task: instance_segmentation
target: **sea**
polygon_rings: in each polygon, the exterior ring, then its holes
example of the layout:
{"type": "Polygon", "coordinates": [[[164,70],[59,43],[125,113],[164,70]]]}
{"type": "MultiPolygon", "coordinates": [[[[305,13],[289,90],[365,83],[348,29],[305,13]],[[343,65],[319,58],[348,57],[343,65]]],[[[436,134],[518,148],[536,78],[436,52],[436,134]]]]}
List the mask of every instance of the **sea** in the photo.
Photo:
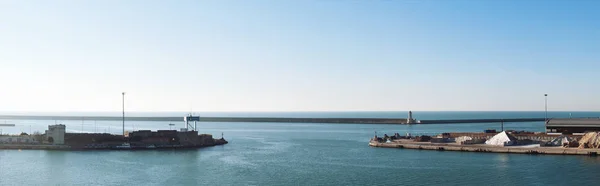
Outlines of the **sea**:
{"type": "MultiPolygon", "coordinates": [[[[486,129],[500,129],[500,123],[407,125],[291,123],[229,123],[203,122],[198,124],[200,133],[212,134],[216,138],[224,137],[230,144],[193,150],[117,151],[58,151],[36,150],[0,150],[0,185],[243,185],[474,185],[597,185],[600,181],[600,157],[480,153],[378,148],[368,146],[368,140],[376,134],[435,134],[445,132],[481,132],[486,129]]],[[[44,132],[48,125],[57,123],[66,124],[68,132],[102,132],[118,134],[122,132],[122,121],[92,121],[0,120],[0,123],[16,124],[16,127],[0,127],[5,134],[44,132]]],[[[392,112],[277,112],[197,113],[203,116],[283,117],[339,117],[406,118],[407,111],[392,112]]],[[[412,115],[417,119],[536,118],[545,118],[546,112],[416,112],[412,115]]],[[[153,130],[183,128],[183,122],[160,122],[126,121],[126,130],[153,130]]],[[[505,123],[504,127],[511,130],[544,131],[544,122],[525,122],[521,123],[505,123]]],[[[600,112],[548,112],[548,118],[583,117],[600,117],[600,112]]],[[[126,115],[147,116],[182,116],[186,113],[126,113],[126,115]]],[[[120,113],[62,113],[61,115],[118,115],[120,113]]]]}

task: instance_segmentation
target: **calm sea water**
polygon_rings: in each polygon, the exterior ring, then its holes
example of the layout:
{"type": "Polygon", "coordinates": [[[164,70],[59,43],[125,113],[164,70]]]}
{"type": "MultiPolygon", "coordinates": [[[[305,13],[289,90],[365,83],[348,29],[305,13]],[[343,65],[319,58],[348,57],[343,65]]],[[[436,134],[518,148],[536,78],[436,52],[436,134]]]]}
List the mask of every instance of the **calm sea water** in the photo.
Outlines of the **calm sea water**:
{"type": "MultiPolygon", "coordinates": [[[[268,123],[200,123],[200,131],[220,137],[221,133],[231,142],[227,145],[196,150],[174,151],[145,151],[127,152],[107,151],[85,152],[68,152],[33,150],[0,150],[0,185],[425,185],[438,184],[461,185],[556,185],[597,184],[600,179],[600,158],[571,156],[496,154],[461,152],[444,152],[417,150],[373,148],[368,146],[368,141],[375,131],[379,133],[437,133],[449,131],[481,131],[485,129],[499,129],[501,125],[492,123],[485,124],[407,125],[312,124],[268,123]]],[[[422,113],[416,112],[415,117],[422,119],[446,119],[496,117],[504,118],[519,117],[543,117],[543,112],[432,112],[422,113]]],[[[120,121],[62,121],[70,132],[105,132],[120,133],[120,121]]],[[[379,112],[362,112],[358,113],[241,113],[238,115],[267,116],[321,116],[390,117],[395,114],[404,117],[405,113],[379,112]]],[[[56,121],[11,120],[6,122],[18,124],[13,128],[3,128],[4,132],[41,131],[56,121]]],[[[126,122],[128,129],[169,129],[168,122],[126,122]]],[[[544,131],[543,122],[505,123],[505,129],[544,131]]],[[[574,113],[573,117],[592,117],[600,113],[574,113]]],[[[568,117],[569,113],[552,111],[552,117],[568,117]]],[[[180,128],[183,123],[174,123],[180,128]]]]}

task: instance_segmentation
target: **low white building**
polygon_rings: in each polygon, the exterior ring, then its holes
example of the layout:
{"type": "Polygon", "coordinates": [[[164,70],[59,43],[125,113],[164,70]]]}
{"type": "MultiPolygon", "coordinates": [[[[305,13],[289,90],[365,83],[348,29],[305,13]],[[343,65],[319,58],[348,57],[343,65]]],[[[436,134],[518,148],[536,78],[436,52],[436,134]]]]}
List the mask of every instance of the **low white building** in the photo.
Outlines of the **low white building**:
{"type": "Polygon", "coordinates": [[[64,144],[64,138],[65,134],[66,126],[62,124],[57,124],[59,125],[50,125],[48,126],[48,130],[45,131],[45,141],[52,144],[57,144],[61,145],[64,144]]]}
{"type": "Polygon", "coordinates": [[[34,135],[2,135],[4,136],[0,136],[0,143],[24,143],[28,144],[33,143],[39,143],[39,142],[34,135]]]}

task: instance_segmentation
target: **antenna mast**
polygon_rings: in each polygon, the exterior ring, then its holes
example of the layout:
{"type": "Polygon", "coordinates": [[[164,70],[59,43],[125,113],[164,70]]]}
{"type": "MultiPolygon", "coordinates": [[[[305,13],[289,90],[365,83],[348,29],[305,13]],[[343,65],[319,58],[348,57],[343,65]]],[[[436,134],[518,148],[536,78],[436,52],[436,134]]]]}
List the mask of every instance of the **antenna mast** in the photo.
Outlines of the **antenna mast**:
{"type": "Polygon", "coordinates": [[[123,134],[122,132],[123,138],[125,135],[125,117],[124,104],[124,100],[125,92],[122,92],[122,130],[123,134]]]}

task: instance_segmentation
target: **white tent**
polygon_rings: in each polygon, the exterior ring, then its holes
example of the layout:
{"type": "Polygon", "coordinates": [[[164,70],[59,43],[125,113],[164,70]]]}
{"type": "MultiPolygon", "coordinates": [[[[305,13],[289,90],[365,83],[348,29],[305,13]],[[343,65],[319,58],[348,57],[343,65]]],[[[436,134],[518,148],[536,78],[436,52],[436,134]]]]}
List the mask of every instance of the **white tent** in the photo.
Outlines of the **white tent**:
{"type": "Polygon", "coordinates": [[[500,133],[499,133],[486,141],[485,144],[490,145],[507,146],[511,145],[515,145],[517,141],[517,139],[513,136],[509,134],[508,134],[504,131],[500,133]]]}

